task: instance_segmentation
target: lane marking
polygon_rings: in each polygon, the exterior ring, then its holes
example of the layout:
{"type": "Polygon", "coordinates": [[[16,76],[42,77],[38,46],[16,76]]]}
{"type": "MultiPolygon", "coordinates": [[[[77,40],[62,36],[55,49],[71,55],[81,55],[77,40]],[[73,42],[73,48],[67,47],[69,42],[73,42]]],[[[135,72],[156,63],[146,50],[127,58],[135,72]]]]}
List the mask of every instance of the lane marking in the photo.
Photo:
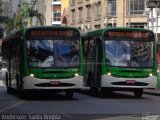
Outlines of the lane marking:
{"type": "Polygon", "coordinates": [[[18,101],[18,103],[13,104],[7,107],[0,110],[0,113],[4,112],[15,107],[17,107],[17,106],[22,104],[26,102],[27,101],[18,101]]]}
{"type": "Polygon", "coordinates": [[[65,115],[63,116],[73,119],[74,117],[70,115],[66,114],[61,113],[63,114],[61,115],[65,115]]]}

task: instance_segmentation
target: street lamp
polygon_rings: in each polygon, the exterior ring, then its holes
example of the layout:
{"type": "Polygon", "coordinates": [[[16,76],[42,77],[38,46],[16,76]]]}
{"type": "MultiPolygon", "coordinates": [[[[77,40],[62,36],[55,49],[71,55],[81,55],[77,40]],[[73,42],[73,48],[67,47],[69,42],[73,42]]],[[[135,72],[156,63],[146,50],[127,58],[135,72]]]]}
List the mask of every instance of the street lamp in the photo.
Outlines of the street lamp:
{"type": "Polygon", "coordinates": [[[91,25],[89,24],[87,24],[87,31],[90,31],[91,27],[91,25]]]}
{"type": "Polygon", "coordinates": [[[151,9],[147,7],[145,8],[145,12],[147,16],[147,29],[149,29],[149,16],[151,9]]]}
{"type": "Polygon", "coordinates": [[[104,23],[105,27],[107,27],[108,21],[107,17],[104,18],[104,23]]]}
{"type": "Polygon", "coordinates": [[[111,19],[112,27],[114,27],[115,21],[115,19],[113,18],[111,19]]]}
{"type": "Polygon", "coordinates": [[[82,23],[80,27],[82,32],[83,32],[84,28],[84,25],[82,23]]]}
{"type": "MultiPolygon", "coordinates": [[[[156,26],[155,30],[156,40],[158,43],[157,27],[158,27],[158,14],[160,6],[160,0],[147,0],[147,6],[152,9],[151,19],[152,18],[153,18],[153,9],[155,10],[155,14],[156,18],[155,17],[156,26]]],[[[153,19],[152,20],[152,30],[154,30],[153,26],[154,26],[153,20],[155,19],[153,19]]]]}

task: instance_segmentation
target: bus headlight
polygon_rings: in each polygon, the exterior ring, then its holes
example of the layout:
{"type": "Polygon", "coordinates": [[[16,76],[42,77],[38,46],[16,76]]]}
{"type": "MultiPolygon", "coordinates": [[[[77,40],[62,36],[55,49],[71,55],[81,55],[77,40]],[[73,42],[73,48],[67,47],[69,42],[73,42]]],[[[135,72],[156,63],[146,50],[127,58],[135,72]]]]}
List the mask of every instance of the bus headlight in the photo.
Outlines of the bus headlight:
{"type": "Polygon", "coordinates": [[[111,75],[110,71],[109,73],[106,74],[110,76],[111,76],[111,75]]]}
{"type": "Polygon", "coordinates": [[[2,68],[2,71],[7,71],[7,68],[2,68]]]}
{"type": "Polygon", "coordinates": [[[78,73],[75,73],[75,77],[79,76],[78,73]]]}
{"type": "Polygon", "coordinates": [[[152,77],[154,75],[151,73],[149,73],[149,76],[152,77]]]}
{"type": "Polygon", "coordinates": [[[34,74],[30,74],[31,77],[34,77],[34,74]]]}

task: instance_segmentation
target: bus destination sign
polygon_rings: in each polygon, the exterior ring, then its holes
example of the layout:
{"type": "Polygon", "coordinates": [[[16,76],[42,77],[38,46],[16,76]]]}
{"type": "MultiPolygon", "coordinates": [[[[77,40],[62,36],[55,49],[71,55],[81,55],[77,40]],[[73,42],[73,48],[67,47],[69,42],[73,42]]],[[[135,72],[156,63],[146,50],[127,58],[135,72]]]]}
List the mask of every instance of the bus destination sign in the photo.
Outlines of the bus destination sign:
{"type": "Polygon", "coordinates": [[[119,37],[132,38],[149,38],[150,36],[150,32],[146,32],[136,31],[108,31],[110,32],[106,32],[106,36],[111,37],[119,37]]]}
{"type": "Polygon", "coordinates": [[[30,30],[32,31],[28,31],[28,36],[33,37],[73,37],[77,35],[76,32],[77,31],[71,30],[30,30]]]}

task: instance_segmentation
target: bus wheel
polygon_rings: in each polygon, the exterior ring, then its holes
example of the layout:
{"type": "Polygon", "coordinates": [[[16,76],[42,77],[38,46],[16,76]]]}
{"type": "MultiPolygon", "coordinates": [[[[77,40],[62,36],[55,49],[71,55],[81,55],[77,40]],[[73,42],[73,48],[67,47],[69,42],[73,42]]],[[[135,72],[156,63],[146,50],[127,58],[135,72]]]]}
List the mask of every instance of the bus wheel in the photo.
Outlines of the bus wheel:
{"type": "Polygon", "coordinates": [[[134,94],[136,98],[138,98],[142,97],[143,91],[143,89],[136,89],[135,91],[134,89],[134,94]]]}
{"type": "Polygon", "coordinates": [[[98,96],[99,95],[99,91],[98,88],[92,87],[90,87],[90,94],[93,96],[98,96]]]}
{"type": "Polygon", "coordinates": [[[8,94],[12,94],[13,92],[12,88],[8,86],[10,85],[9,84],[8,73],[6,71],[6,80],[7,92],[8,94]]]}
{"type": "Polygon", "coordinates": [[[7,92],[8,94],[12,94],[13,92],[12,88],[7,86],[7,92]]]}
{"type": "Polygon", "coordinates": [[[65,94],[67,97],[67,98],[71,98],[69,99],[73,98],[74,92],[73,90],[67,90],[66,89],[65,94]]]}
{"type": "Polygon", "coordinates": [[[101,89],[101,96],[103,97],[112,96],[113,92],[113,90],[102,88],[101,89]]]}
{"type": "Polygon", "coordinates": [[[8,73],[6,71],[6,78],[5,76],[6,83],[7,88],[9,86],[8,79],[8,73]]]}
{"type": "Polygon", "coordinates": [[[19,80],[19,74],[17,72],[16,77],[16,85],[18,91],[20,89],[19,80]]]}
{"type": "Polygon", "coordinates": [[[16,94],[17,92],[17,90],[11,87],[7,86],[7,93],[10,94],[16,94]]]}

